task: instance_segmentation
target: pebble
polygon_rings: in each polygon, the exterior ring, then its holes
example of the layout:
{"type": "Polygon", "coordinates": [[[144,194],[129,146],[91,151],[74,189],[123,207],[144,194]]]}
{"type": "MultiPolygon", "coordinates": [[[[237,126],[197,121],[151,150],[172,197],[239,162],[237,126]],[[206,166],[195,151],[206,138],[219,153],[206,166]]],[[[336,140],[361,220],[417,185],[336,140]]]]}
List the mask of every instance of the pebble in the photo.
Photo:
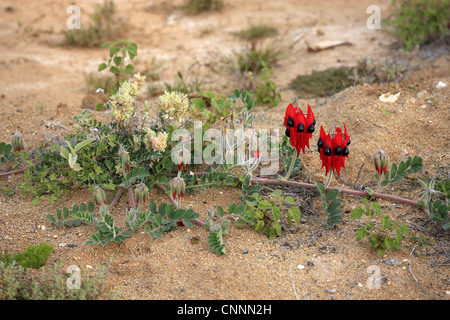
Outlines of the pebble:
{"type": "Polygon", "coordinates": [[[248,254],[248,249],[244,249],[242,252],[242,254],[248,254]]]}
{"type": "Polygon", "coordinates": [[[44,231],[46,230],[46,227],[43,225],[41,225],[40,228],[43,232],[44,231]]]}
{"type": "Polygon", "coordinates": [[[86,265],[86,268],[88,269],[92,269],[94,268],[90,265],[86,265]]]}
{"type": "Polygon", "coordinates": [[[336,293],[336,289],[332,288],[334,289],[325,289],[325,291],[326,291],[333,294],[336,293]]]}
{"type": "Polygon", "coordinates": [[[62,242],[64,243],[61,243],[57,246],[61,247],[65,247],[66,245],[66,243],[62,242]]]}
{"type": "Polygon", "coordinates": [[[308,261],[307,264],[309,266],[314,266],[314,263],[312,261],[308,261]]]}
{"type": "Polygon", "coordinates": [[[297,268],[300,270],[305,269],[305,266],[301,264],[299,264],[297,268]]]}
{"type": "Polygon", "coordinates": [[[385,263],[385,264],[392,265],[401,265],[403,261],[402,260],[394,259],[389,259],[381,261],[385,263]]]}

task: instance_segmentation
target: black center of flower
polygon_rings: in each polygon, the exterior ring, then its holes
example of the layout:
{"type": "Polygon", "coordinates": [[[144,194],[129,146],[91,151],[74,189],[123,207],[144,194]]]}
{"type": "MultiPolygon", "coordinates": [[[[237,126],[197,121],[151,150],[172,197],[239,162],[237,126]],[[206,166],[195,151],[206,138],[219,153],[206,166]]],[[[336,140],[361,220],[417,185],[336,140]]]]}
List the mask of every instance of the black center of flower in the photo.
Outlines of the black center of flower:
{"type": "Polygon", "coordinates": [[[304,132],[304,127],[303,123],[299,123],[298,128],[297,126],[297,131],[300,132],[304,132]]]}
{"type": "Polygon", "coordinates": [[[350,139],[348,139],[347,146],[349,146],[351,142],[350,139]]]}
{"type": "Polygon", "coordinates": [[[317,144],[319,148],[319,149],[323,147],[323,141],[320,137],[317,144]]]}
{"type": "Polygon", "coordinates": [[[294,127],[294,120],[289,116],[286,123],[288,127],[294,127]]]}
{"type": "Polygon", "coordinates": [[[329,146],[326,146],[324,150],[324,154],[327,156],[330,156],[331,154],[331,150],[329,146]]]}
{"type": "Polygon", "coordinates": [[[334,150],[335,155],[340,155],[342,150],[343,149],[339,146],[337,146],[334,150]]]}
{"type": "Polygon", "coordinates": [[[342,152],[342,156],[346,156],[349,154],[349,150],[348,147],[345,147],[342,152]]]}
{"type": "Polygon", "coordinates": [[[285,135],[288,137],[290,137],[290,130],[287,128],[285,132],[285,135]]]}
{"type": "Polygon", "coordinates": [[[308,128],[307,132],[309,133],[313,133],[315,130],[314,124],[311,124],[308,128]]]}

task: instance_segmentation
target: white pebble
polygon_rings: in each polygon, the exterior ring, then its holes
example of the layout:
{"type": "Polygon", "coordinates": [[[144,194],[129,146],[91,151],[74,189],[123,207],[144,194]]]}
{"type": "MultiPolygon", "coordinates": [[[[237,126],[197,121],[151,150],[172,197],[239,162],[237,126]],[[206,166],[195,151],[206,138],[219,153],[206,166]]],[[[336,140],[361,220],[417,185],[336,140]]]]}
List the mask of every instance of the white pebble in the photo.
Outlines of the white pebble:
{"type": "Polygon", "coordinates": [[[441,81],[440,80],[436,86],[437,90],[438,89],[446,87],[446,84],[443,82],[441,81]]]}
{"type": "Polygon", "coordinates": [[[90,265],[86,265],[86,268],[88,269],[92,269],[94,268],[90,265]]]}
{"type": "Polygon", "coordinates": [[[305,269],[305,266],[300,264],[299,266],[298,264],[298,269],[303,270],[301,269],[305,269]]]}

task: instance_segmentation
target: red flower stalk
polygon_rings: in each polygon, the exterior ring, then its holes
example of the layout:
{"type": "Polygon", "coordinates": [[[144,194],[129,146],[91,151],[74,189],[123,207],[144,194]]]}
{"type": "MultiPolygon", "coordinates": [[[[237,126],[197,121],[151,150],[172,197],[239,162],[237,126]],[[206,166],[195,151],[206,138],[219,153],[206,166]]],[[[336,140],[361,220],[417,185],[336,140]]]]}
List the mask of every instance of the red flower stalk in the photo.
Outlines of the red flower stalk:
{"type": "Polygon", "coordinates": [[[320,155],[320,159],[322,160],[322,168],[325,167],[326,169],[326,176],[330,170],[330,169],[337,173],[338,176],[340,176],[340,171],[343,166],[345,169],[345,159],[349,154],[350,137],[347,133],[346,127],[344,124],[344,134],[339,127],[334,132],[333,136],[330,134],[326,134],[322,126],[320,130],[320,137],[317,144],[320,155]]]}
{"type": "Polygon", "coordinates": [[[284,124],[286,128],[285,134],[289,137],[292,147],[296,148],[298,157],[301,149],[305,154],[305,147],[309,147],[309,141],[312,136],[312,134],[315,130],[315,126],[316,122],[312,111],[309,105],[308,106],[306,117],[297,105],[295,108],[292,104],[289,104],[287,108],[285,113],[284,124]]]}

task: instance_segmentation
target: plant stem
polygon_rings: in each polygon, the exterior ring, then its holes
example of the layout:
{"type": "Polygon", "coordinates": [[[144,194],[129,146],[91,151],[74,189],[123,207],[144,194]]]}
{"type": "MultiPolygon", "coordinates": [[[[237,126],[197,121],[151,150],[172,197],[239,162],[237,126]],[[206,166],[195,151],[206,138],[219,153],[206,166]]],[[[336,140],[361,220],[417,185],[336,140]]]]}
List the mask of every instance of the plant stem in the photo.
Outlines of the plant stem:
{"type": "Polygon", "coordinates": [[[297,156],[297,153],[294,147],[293,150],[294,148],[293,156],[291,158],[291,162],[287,174],[286,172],[286,176],[281,180],[286,181],[288,179],[294,167],[297,156]]]}
{"type": "MultiPolygon", "coordinates": [[[[270,184],[284,184],[298,187],[299,186],[313,189],[318,188],[313,184],[305,183],[294,181],[283,180],[271,179],[266,179],[257,178],[249,180],[251,183],[270,184]]],[[[404,203],[409,205],[418,207],[419,206],[418,202],[404,198],[392,195],[379,193],[374,192],[372,197],[377,198],[384,199],[392,201],[404,203]]],[[[367,192],[345,189],[341,189],[340,192],[358,196],[363,197],[368,196],[367,192]]],[[[427,209],[422,209],[429,215],[430,215],[427,209]]],[[[331,190],[331,187],[327,187],[326,190],[331,190]]]]}
{"type": "Polygon", "coordinates": [[[4,173],[0,173],[0,177],[3,176],[7,176],[13,174],[23,173],[26,169],[24,168],[22,169],[20,169],[4,173]]]}
{"type": "Polygon", "coordinates": [[[131,205],[131,206],[133,209],[136,208],[136,205],[133,193],[133,189],[131,187],[129,188],[128,189],[128,194],[130,199],[131,205]]]}
{"type": "Polygon", "coordinates": [[[112,202],[110,205],[111,208],[113,208],[119,199],[123,191],[123,186],[121,186],[112,202]]]}
{"type": "Polygon", "coordinates": [[[326,182],[324,186],[326,188],[328,187],[331,181],[333,175],[333,171],[331,170],[330,169],[329,175],[326,182]]]}

